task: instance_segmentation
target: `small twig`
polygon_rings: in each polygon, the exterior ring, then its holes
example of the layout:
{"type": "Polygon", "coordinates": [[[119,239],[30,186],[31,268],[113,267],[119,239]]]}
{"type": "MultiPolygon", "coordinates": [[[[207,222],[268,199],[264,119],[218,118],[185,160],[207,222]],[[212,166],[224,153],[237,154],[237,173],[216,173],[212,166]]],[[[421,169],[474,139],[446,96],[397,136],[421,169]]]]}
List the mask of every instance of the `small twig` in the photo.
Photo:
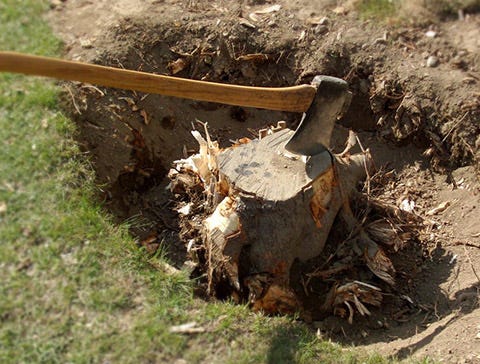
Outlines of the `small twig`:
{"type": "Polygon", "coordinates": [[[212,146],[212,142],[208,131],[208,122],[202,122],[201,120],[197,119],[195,119],[196,122],[202,126],[203,126],[205,134],[208,147],[209,150],[212,146]]]}
{"type": "Polygon", "coordinates": [[[451,133],[466,117],[469,113],[469,111],[467,111],[450,129],[442,140],[442,144],[444,142],[451,133]]]}
{"type": "Polygon", "coordinates": [[[79,88],[83,89],[86,88],[95,90],[96,91],[103,97],[105,96],[105,93],[102,91],[97,87],[93,85],[84,85],[79,88]]]}
{"type": "Polygon", "coordinates": [[[280,60],[284,54],[285,52],[285,50],[282,50],[276,60],[275,62],[278,66],[280,60]]]}
{"type": "Polygon", "coordinates": [[[301,280],[301,284],[305,294],[308,297],[309,296],[308,287],[307,288],[308,282],[308,280],[306,283],[304,278],[302,275],[301,280]]]}
{"type": "Polygon", "coordinates": [[[356,68],[354,67],[352,67],[344,78],[345,81],[350,81],[350,80],[353,76],[356,70],[356,68]]]}
{"type": "Polygon", "coordinates": [[[69,86],[65,86],[65,87],[70,95],[75,109],[78,114],[81,114],[81,112],[75,100],[75,98],[72,91],[71,90],[69,86]]]}
{"type": "Polygon", "coordinates": [[[475,158],[475,153],[472,147],[467,143],[463,137],[459,136],[459,138],[471,154],[473,158],[474,156],[475,158]]]}
{"type": "Polygon", "coordinates": [[[478,245],[468,242],[464,242],[456,241],[458,242],[454,242],[453,245],[457,245],[455,246],[461,245],[475,248],[480,249],[480,245],[478,245]]]}

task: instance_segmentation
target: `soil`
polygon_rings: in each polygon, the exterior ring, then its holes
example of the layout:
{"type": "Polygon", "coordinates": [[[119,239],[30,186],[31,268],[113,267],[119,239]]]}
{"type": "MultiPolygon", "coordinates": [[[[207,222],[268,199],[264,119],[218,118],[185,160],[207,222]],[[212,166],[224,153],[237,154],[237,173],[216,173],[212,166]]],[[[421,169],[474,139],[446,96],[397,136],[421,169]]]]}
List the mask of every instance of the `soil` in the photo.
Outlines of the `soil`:
{"type": "MultiPolygon", "coordinates": [[[[370,317],[355,316],[354,325],[341,318],[331,316],[308,324],[333,340],[400,357],[429,355],[445,362],[480,363],[480,310],[478,305],[480,282],[480,182],[478,176],[480,153],[480,14],[469,14],[463,19],[447,19],[420,26],[394,25],[362,20],[349,2],[317,0],[275,1],[282,8],[263,14],[251,14],[274,4],[270,1],[252,0],[235,2],[227,1],[125,0],[111,1],[53,1],[49,20],[66,45],[66,58],[125,68],[219,82],[261,86],[287,86],[309,82],[318,73],[347,79],[353,94],[352,106],[335,130],[333,150],[341,152],[349,127],[357,132],[364,146],[369,148],[384,178],[372,182],[377,196],[397,205],[407,199],[414,202],[413,213],[423,219],[408,247],[400,251],[394,260],[402,286],[385,296],[381,308],[372,308],[370,317]],[[432,210],[443,203],[449,204],[443,209],[432,210]]],[[[196,151],[196,143],[189,131],[202,127],[195,120],[207,121],[211,136],[225,146],[238,138],[256,136],[259,129],[285,119],[290,128],[300,121],[298,114],[228,106],[111,89],[76,83],[65,83],[64,107],[78,124],[78,142],[90,156],[102,189],[105,206],[121,221],[129,220],[143,245],[153,251],[163,242],[168,241],[171,258],[179,266],[185,259],[184,243],[180,242],[178,221],[173,211],[166,175],[173,161],[196,151]]]]}

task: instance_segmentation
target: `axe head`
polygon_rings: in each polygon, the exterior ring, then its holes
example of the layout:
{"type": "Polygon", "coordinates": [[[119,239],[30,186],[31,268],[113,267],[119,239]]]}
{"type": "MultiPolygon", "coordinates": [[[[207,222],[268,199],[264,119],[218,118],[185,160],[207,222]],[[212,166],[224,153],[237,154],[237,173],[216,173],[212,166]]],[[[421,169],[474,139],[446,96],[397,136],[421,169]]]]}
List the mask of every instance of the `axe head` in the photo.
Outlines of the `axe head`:
{"type": "Polygon", "coordinates": [[[333,77],[320,75],[315,77],[311,84],[317,88],[316,94],[309,108],[303,115],[301,122],[293,135],[285,146],[285,149],[292,153],[310,156],[321,153],[329,148],[329,144],[335,121],[343,115],[349,107],[352,95],[348,90],[348,84],[344,80],[333,77]]]}

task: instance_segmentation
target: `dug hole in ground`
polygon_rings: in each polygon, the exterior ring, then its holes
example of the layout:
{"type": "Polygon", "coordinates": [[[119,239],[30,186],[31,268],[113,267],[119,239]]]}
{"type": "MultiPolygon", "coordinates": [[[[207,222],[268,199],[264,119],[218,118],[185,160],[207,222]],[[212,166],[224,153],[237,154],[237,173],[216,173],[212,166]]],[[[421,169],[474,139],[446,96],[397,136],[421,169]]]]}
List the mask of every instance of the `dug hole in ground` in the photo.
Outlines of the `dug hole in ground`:
{"type": "Polygon", "coordinates": [[[479,267],[480,253],[478,160],[479,156],[479,40],[480,18],[474,13],[425,26],[407,26],[387,28],[372,21],[360,21],[354,9],[327,2],[296,1],[230,3],[117,1],[113,7],[109,2],[67,1],[56,4],[49,16],[59,35],[65,40],[68,58],[123,68],[226,83],[273,87],[309,83],[316,74],[330,75],[347,81],[353,97],[348,112],[336,123],[331,142],[332,156],[318,161],[318,175],[305,175],[306,160],[285,157],[273,170],[285,138],[299,125],[299,114],[220,105],[124,91],[74,83],[65,84],[65,107],[79,126],[79,143],[91,156],[99,183],[105,185],[104,203],[119,221],[134,221],[133,233],[151,254],[163,243],[177,267],[187,266],[200,281],[199,294],[251,303],[252,308],[275,313],[299,311],[305,323],[335,341],[364,347],[400,357],[428,355],[449,362],[478,362],[480,353],[479,267]],[[215,215],[233,217],[221,234],[211,218],[215,215]],[[239,169],[241,151],[249,155],[248,168],[239,169]],[[304,174],[291,196],[292,180],[304,174]],[[190,167],[196,157],[206,168],[190,167]]]}

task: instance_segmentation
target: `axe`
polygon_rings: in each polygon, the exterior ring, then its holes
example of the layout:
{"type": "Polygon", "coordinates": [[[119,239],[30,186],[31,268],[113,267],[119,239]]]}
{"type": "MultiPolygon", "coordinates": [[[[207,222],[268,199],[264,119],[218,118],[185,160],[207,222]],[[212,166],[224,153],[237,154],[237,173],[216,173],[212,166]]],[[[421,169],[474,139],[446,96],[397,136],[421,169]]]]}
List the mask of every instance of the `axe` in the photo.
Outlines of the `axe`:
{"type": "Polygon", "coordinates": [[[327,76],[316,76],[310,85],[302,85],[287,87],[256,87],[224,84],[180,78],[103,66],[92,64],[24,54],[13,52],[0,52],[0,71],[51,77],[59,79],[84,82],[104,86],[196,100],[232,105],[293,112],[303,112],[303,117],[297,129],[285,147],[289,152],[309,156],[319,154],[328,148],[335,121],[344,113],[350,104],[351,96],[346,82],[338,78],[327,76]]]}

